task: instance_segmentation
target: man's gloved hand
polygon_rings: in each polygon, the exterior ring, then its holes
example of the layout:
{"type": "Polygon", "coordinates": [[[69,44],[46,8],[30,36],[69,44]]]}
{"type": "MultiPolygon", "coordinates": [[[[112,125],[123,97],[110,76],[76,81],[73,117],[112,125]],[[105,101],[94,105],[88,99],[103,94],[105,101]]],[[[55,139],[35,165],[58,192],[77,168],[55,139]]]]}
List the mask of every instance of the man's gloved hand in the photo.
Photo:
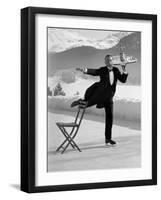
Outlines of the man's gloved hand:
{"type": "Polygon", "coordinates": [[[85,68],[76,68],[77,71],[82,71],[80,72],[86,73],[87,72],[87,68],[83,67],[85,68]]]}
{"type": "Polygon", "coordinates": [[[121,65],[123,73],[127,73],[126,68],[126,64],[122,64],[124,65],[121,65]]]}
{"type": "Polygon", "coordinates": [[[77,71],[79,71],[83,72],[83,69],[81,68],[76,68],[77,71]]]}
{"type": "Polygon", "coordinates": [[[123,71],[127,70],[126,69],[126,64],[122,65],[121,66],[123,71]]]}

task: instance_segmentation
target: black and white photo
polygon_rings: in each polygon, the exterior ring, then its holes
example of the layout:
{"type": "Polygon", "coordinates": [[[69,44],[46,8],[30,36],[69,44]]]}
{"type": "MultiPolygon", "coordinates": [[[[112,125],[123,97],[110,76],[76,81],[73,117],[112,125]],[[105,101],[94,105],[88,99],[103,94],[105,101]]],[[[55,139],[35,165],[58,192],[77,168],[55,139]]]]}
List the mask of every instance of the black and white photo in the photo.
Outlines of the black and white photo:
{"type": "Polygon", "coordinates": [[[48,171],[84,170],[95,169],[135,168],[141,167],[141,33],[139,32],[100,30],[54,28],[50,27],[48,29],[48,122],[48,171]],[[79,149],[72,147],[72,142],[70,143],[64,135],[65,130],[70,133],[73,128],[72,136],[77,129],[76,135],[73,140],[75,139],[82,153],[79,153],[79,149]],[[85,112],[78,130],[71,122],[74,122],[80,106],[84,107],[85,112]],[[60,153],[66,153],[61,156],[60,153]]]}

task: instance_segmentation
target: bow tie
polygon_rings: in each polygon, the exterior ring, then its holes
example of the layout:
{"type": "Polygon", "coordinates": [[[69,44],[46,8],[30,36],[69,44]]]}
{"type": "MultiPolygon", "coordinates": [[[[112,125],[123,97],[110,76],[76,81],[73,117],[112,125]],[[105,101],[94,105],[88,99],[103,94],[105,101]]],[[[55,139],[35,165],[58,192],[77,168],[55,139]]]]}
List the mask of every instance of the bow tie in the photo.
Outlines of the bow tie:
{"type": "Polygon", "coordinates": [[[110,72],[114,70],[113,69],[109,69],[108,67],[108,71],[110,72]]]}

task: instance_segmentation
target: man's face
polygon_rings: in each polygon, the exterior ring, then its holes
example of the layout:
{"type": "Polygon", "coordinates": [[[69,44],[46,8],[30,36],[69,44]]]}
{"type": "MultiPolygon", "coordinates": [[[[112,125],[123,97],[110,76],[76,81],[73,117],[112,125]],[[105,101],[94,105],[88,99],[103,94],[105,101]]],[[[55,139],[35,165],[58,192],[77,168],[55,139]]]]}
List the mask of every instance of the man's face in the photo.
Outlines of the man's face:
{"type": "Polygon", "coordinates": [[[110,57],[105,57],[105,62],[106,66],[108,66],[112,65],[112,56],[108,56],[110,57]]]}

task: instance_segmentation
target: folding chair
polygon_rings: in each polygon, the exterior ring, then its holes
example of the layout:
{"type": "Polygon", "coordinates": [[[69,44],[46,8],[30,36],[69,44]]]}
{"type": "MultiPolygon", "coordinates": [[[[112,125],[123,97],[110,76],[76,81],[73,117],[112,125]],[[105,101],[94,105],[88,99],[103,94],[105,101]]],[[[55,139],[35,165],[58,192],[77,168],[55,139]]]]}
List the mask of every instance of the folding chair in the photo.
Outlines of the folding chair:
{"type": "Polygon", "coordinates": [[[62,149],[61,153],[63,154],[65,152],[69,145],[71,145],[73,149],[77,149],[80,153],[81,151],[80,149],[74,140],[74,138],[75,138],[77,134],[81,123],[84,115],[86,106],[84,105],[79,105],[77,114],[74,122],[68,123],[61,122],[57,122],[56,124],[62,133],[64,135],[65,139],[61,144],[56,150],[57,152],[61,150],[62,149]],[[72,128],[70,132],[68,134],[68,130],[67,132],[66,128],[70,128],[68,127],[72,128]]]}

